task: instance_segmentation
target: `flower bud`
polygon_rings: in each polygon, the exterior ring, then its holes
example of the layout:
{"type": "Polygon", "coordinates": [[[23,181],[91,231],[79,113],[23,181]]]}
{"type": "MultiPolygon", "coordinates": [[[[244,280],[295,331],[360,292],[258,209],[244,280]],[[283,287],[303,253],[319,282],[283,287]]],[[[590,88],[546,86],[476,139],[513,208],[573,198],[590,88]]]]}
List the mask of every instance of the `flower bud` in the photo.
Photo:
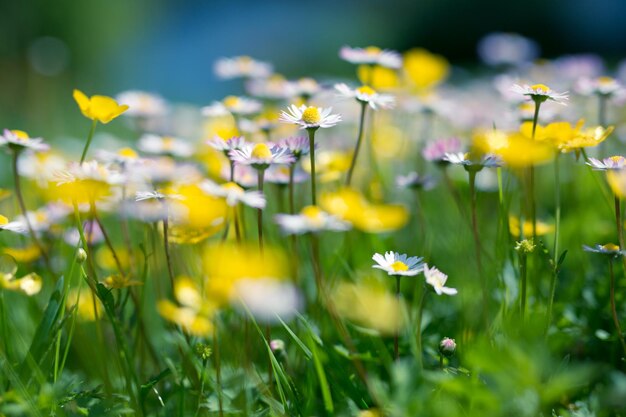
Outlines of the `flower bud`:
{"type": "Polygon", "coordinates": [[[439,351],[443,356],[448,357],[448,358],[453,356],[456,350],[456,344],[455,340],[447,337],[446,337],[441,340],[441,341],[439,345],[439,351]]]}
{"type": "Polygon", "coordinates": [[[76,259],[79,264],[80,264],[84,263],[87,259],[87,253],[83,248],[79,248],[77,251],[76,255],[76,259]]]}
{"type": "Polygon", "coordinates": [[[285,344],[283,340],[277,339],[275,339],[270,341],[270,347],[273,352],[279,352],[284,351],[285,347],[285,344]]]}

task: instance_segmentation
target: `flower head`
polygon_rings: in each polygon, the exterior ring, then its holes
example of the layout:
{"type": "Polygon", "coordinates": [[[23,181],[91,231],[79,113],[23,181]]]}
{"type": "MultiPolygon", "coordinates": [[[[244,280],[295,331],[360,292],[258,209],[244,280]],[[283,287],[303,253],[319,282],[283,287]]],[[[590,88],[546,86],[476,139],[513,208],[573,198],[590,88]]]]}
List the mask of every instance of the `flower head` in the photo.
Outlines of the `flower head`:
{"type": "Polygon", "coordinates": [[[36,152],[40,152],[49,150],[49,146],[43,142],[43,138],[30,138],[26,132],[18,130],[13,130],[5,129],[2,136],[0,134],[0,146],[6,145],[14,151],[20,151],[24,149],[28,149],[36,152]]]}
{"type": "Polygon", "coordinates": [[[402,57],[398,52],[373,46],[369,46],[365,48],[354,48],[347,46],[343,46],[339,52],[339,56],[344,60],[354,64],[379,65],[383,67],[398,69],[402,66],[402,57]]]}
{"type": "Polygon", "coordinates": [[[461,152],[462,148],[461,141],[457,138],[445,138],[433,141],[427,144],[422,151],[423,158],[428,161],[442,163],[440,162],[446,163],[448,162],[444,159],[446,154],[461,152]]]}
{"type": "Polygon", "coordinates": [[[283,233],[287,235],[298,234],[302,234],[310,232],[317,232],[326,230],[333,231],[344,231],[350,229],[351,225],[347,222],[343,221],[337,217],[325,212],[316,206],[307,206],[303,208],[299,214],[290,215],[286,214],[279,214],[275,216],[275,221],[280,227],[283,233]]]}
{"type": "Polygon", "coordinates": [[[290,137],[286,139],[279,141],[279,146],[289,149],[289,150],[297,161],[303,156],[310,154],[310,142],[307,136],[301,136],[299,137],[290,137]]]}
{"type": "Polygon", "coordinates": [[[182,139],[168,136],[161,136],[153,134],[145,134],[140,138],[137,146],[140,151],[152,154],[163,155],[171,155],[181,157],[189,157],[193,155],[194,149],[190,143],[182,139]]]}
{"type": "Polygon", "coordinates": [[[428,175],[421,175],[414,171],[404,175],[400,175],[396,177],[396,183],[397,187],[402,189],[406,188],[428,190],[434,188],[436,181],[432,176],[428,175]]]}
{"type": "Polygon", "coordinates": [[[286,123],[298,124],[303,129],[312,129],[332,127],[341,121],[341,115],[331,114],[333,108],[325,108],[302,105],[299,107],[293,104],[288,107],[288,111],[282,111],[279,120],[286,123]]]}
{"type": "Polygon", "coordinates": [[[595,95],[607,97],[613,96],[621,93],[625,90],[622,84],[612,77],[604,76],[594,78],[583,78],[579,79],[576,85],[576,90],[581,94],[586,96],[595,95]]]}
{"type": "Polygon", "coordinates": [[[335,89],[337,90],[340,97],[356,99],[358,102],[369,105],[373,109],[382,108],[384,109],[393,107],[395,100],[393,96],[386,94],[379,94],[372,88],[368,86],[362,86],[355,89],[352,89],[342,82],[341,84],[335,84],[335,89]]]}
{"type": "Polygon", "coordinates": [[[266,200],[262,192],[258,191],[246,191],[240,186],[234,182],[230,182],[221,185],[205,179],[199,186],[204,192],[212,196],[225,198],[228,205],[233,207],[240,203],[244,204],[251,207],[260,209],[264,208],[266,204],[266,200]]]}
{"type": "Polygon", "coordinates": [[[447,337],[446,337],[441,340],[441,341],[439,345],[439,352],[443,355],[447,357],[451,357],[454,355],[457,346],[455,340],[447,337]]]}
{"type": "Polygon", "coordinates": [[[384,254],[384,256],[378,253],[375,253],[372,258],[377,264],[372,266],[374,268],[381,269],[388,273],[388,275],[414,276],[418,274],[424,270],[425,264],[422,262],[423,258],[419,257],[409,257],[405,254],[400,254],[397,252],[393,252],[389,251],[384,254]]]}
{"type": "Polygon", "coordinates": [[[75,89],[73,93],[73,96],[79,107],[83,115],[89,119],[106,124],[116,118],[129,109],[129,105],[121,105],[114,99],[107,96],[95,95],[90,98],[79,90],[75,89]]]}
{"type": "Polygon", "coordinates": [[[485,167],[489,168],[492,167],[497,167],[501,165],[499,158],[495,155],[485,154],[478,158],[476,158],[470,153],[457,152],[459,153],[446,153],[443,160],[456,165],[462,165],[468,170],[478,171],[485,167]]]}
{"type": "Polygon", "coordinates": [[[222,79],[245,78],[262,78],[270,76],[273,70],[271,64],[256,60],[248,56],[235,56],[237,57],[225,58],[221,58],[216,61],[214,67],[214,71],[217,76],[222,79]]]}
{"type": "Polygon", "coordinates": [[[619,246],[612,243],[608,243],[603,245],[597,244],[592,247],[583,244],[583,250],[587,252],[596,253],[613,257],[626,256],[626,251],[622,250],[619,246]]]}
{"type": "Polygon", "coordinates": [[[227,96],[220,102],[214,102],[212,105],[204,107],[201,109],[203,116],[214,117],[224,116],[230,114],[237,116],[248,116],[260,112],[262,108],[262,103],[257,100],[244,97],[232,96],[227,96]]]}
{"type": "Polygon", "coordinates": [[[295,162],[295,158],[288,149],[277,145],[262,143],[253,144],[247,143],[239,149],[234,149],[229,152],[229,156],[231,160],[239,164],[246,165],[250,165],[257,169],[265,169],[274,164],[287,164],[295,162]]]}
{"type": "Polygon", "coordinates": [[[590,157],[586,163],[586,164],[590,166],[595,170],[607,171],[616,170],[622,170],[626,165],[626,158],[622,156],[611,156],[601,160],[594,158],[590,157]]]}
{"type": "Polygon", "coordinates": [[[122,105],[127,105],[128,109],[125,113],[126,116],[142,117],[156,117],[165,115],[167,112],[167,102],[161,97],[155,94],[136,90],[129,90],[121,93],[116,96],[116,101],[122,105]]]}
{"type": "Polygon", "coordinates": [[[565,105],[569,97],[567,92],[559,93],[552,90],[547,86],[543,84],[537,84],[530,86],[526,84],[522,86],[515,83],[511,89],[514,92],[528,97],[534,101],[541,103],[550,100],[560,104],[565,105]]]}
{"type": "Polygon", "coordinates": [[[424,274],[427,284],[431,285],[435,291],[439,295],[444,294],[451,295],[455,295],[459,292],[453,288],[445,287],[448,276],[440,271],[435,267],[430,268],[425,263],[424,268],[424,274]]]}

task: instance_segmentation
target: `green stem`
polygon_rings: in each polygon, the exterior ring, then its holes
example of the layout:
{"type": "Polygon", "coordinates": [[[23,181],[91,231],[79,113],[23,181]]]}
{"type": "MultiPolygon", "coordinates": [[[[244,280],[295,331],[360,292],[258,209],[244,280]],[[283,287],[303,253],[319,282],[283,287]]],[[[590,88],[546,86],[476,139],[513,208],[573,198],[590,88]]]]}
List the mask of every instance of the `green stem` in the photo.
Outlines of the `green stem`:
{"type": "Polygon", "coordinates": [[[477,171],[472,169],[468,170],[471,205],[471,217],[472,231],[475,247],[475,255],[483,299],[482,302],[483,318],[487,325],[488,315],[488,293],[487,284],[483,273],[481,255],[481,245],[477,222],[477,196],[475,182],[477,171]]]}
{"type": "Polygon", "coordinates": [[[349,187],[351,183],[353,172],[355,167],[362,141],[363,134],[364,130],[364,123],[366,112],[367,107],[367,103],[363,102],[361,104],[361,109],[359,127],[357,136],[357,140],[352,158],[350,167],[348,171],[345,185],[349,187]]]}
{"type": "MultiPolygon", "coordinates": [[[[396,361],[399,359],[399,329],[396,329],[396,331],[394,335],[394,357],[396,361]]],[[[400,289],[401,277],[400,275],[396,275],[396,297],[398,301],[399,303],[400,301],[401,294],[400,289]]]]}
{"type": "Polygon", "coordinates": [[[625,357],[626,355],[626,343],[623,336],[617,313],[615,299],[615,279],[613,271],[613,262],[611,258],[609,261],[610,285],[610,300],[612,316],[619,340],[624,352],[625,357]]]}
{"type": "MultiPolygon", "coordinates": [[[[532,164],[529,169],[530,183],[529,182],[530,187],[529,194],[530,194],[531,214],[533,237],[533,240],[536,240],[536,211],[535,190],[535,185],[534,187],[535,180],[535,168],[532,164]]],[[[532,139],[535,140],[536,128],[538,123],[539,109],[540,111],[541,101],[535,99],[535,107],[533,119],[532,132],[532,139]]]]}
{"type": "Polygon", "coordinates": [[[311,175],[311,197],[312,205],[316,205],[316,182],[315,159],[315,133],[318,128],[308,128],[307,131],[308,131],[310,150],[309,157],[310,155],[311,175]]]}
{"type": "Polygon", "coordinates": [[[85,146],[81,155],[80,164],[82,165],[84,162],[86,158],[87,153],[93,138],[96,128],[97,124],[97,120],[93,120],[88,136],[85,146]]]}
{"type": "Polygon", "coordinates": [[[527,255],[524,253],[520,253],[519,257],[520,271],[521,292],[520,299],[520,313],[523,321],[524,320],[526,307],[527,289],[527,255]]]}
{"type": "Polygon", "coordinates": [[[289,181],[288,190],[289,208],[289,212],[291,215],[295,214],[294,191],[294,183],[295,167],[296,167],[295,163],[294,163],[289,166],[289,181]]]}
{"type": "MultiPolygon", "coordinates": [[[[260,252],[263,253],[264,248],[263,233],[263,209],[258,207],[257,212],[258,239],[260,252]]],[[[258,169],[257,172],[258,185],[258,189],[262,194],[264,191],[264,181],[265,169],[258,169]]]]}
{"type": "Polygon", "coordinates": [[[422,321],[424,308],[427,294],[428,290],[426,286],[424,286],[421,295],[418,313],[416,327],[417,358],[419,369],[423,370],[423,360],[422,337],[422,321]]]}
{"type": "Polygon", "coordinates": [[[559,269],[558,260],[559,262],[559,251],[560,229],[561,206],[560,185],[560,172],[559,159],[560,153],[557,153],[555,160],[554,170],[555,182],[555,203],[556,207],[555,214],[555,237],[553,253],[553,271],[550,287],[550,296],[547,313],[546,335],[551,324],[552,315],[559,269]]]}

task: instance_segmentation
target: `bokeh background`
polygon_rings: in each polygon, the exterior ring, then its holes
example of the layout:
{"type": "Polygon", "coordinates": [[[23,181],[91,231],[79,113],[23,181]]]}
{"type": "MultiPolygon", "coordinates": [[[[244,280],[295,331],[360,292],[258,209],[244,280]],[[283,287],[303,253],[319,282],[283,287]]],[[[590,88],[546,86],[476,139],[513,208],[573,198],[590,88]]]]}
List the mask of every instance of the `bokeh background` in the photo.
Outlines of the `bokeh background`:
{"type": "Polygon", "coordinates": [[[492,31],[518,32],[538,41],[543,57],[577,53],[598,53],[611,64],[626,56],[626,2],[622,0],[529,0],[521,2],[493,0],[347,1],[319,0],[315,2],[268,0],[187,0],[183,1],[163,0],[1,0],[0,5],[0,126],[27,130],[34,136],[45,136],[49,141],[60,135],[84,135],[86,128],[73,108],[71,90],[78,87],[87,93],[114,95],[123,90],[140,89],[160,94],[173,101],[204,105],[240,89],[239,82],[218,82],[212,71],[213,62],[219,57],[245,54],[274,63],[277,71],[289,77],[314,76],[351,76],[353,67],[338,59],[337,52],[342,45],[361,46],[374,45],[401,50],[420,46],[445,56],[455,65],[467,68],[477,62],[476,44],[480,38],[492,31]]]}

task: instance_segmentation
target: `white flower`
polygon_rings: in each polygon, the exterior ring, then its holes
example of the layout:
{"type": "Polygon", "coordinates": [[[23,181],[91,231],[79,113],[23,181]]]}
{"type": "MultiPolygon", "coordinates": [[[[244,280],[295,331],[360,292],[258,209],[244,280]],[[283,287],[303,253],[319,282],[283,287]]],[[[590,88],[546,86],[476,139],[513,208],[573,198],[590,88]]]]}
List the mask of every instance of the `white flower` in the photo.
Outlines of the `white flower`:
{"type": "MultiPolygon", "coordinates": [[[[234,169],[234,182],[245,188],[249,188],[257,186],[258,180],[258,171],[250,166],[246,165],[235,164],[234,169]]],[[[227,164],[223,164],[220,173],[220,177],[226,181],[230,181],[230,168],[227,164]]],[[[267,177],[267,171],[266,174],[267,177]]]]}
{"type": "Polygon", "coordinates": [[[478,168],[487,167],[497,167],[502,165],[497,156],[488,154],[482,155],[480,159],[473,159],[469,153],[458,152],[454,153],[446,153],[442,159],[452,164],[461,165],[468,167],[474,167],[478,168]]]}
{"type": "Polygon", "coordinates": [[[30,138],[26,132],[18,130],[14,130],[4,129],[3,135],[0,135],[0,146],[6,145],[13,149],[18,150],[28,149],[37,152],[45,151],[49,150],[49,145],[43,143],[43,138],[30,138]]]}
{"type": "Polygon", "coordinates": [[[259,320],[265,322],[278,322],[279,318],[285,321],[293,317],[302,306],[302,299],[296,287],[289,283],[271,278],[244,279],[237,280],[235,287],[235,296],[239,301],[243,308],[247,309],[259,320]]]}
{"type": "Polygon", "coordinates": [[[209,180],[204,180],[199,186],[204,192],[212,196],[225,198],[228,205],[233,207],[240,203],[242,203],[248,206],[259,209],[265,208],[266,200],[262,192],[258,191],[245,191],[242,187],[235,183],[231,182],[221,185],[209,180]]]}
{"type": "Polygon", "coordinates": [[[274,100],[280,100],[287,99],[294,96],[294,88],[293,84],[280,75],[275,74],[270,77],[251,80],[246,84],[246,90],[251,95],[260,98],[274,100]]]}
{"type": "Polygon", "coordinates": [[[321,91],[321,88],[317,81],[311,78],[303,78],[292,82],[292,93],[295,95],[307,98],[311,97],[321,91]]]}
{"type": "Polygon", "coordinates": [[[248,143],[243,145],[240,149],[235,149],[229,152],[229,156],[231,160],[239,164],[250,165],[257,169],[265,169],[274,164],[289,164],[295,162],[295,158],[288,149],[277,145],[262,143],[252,144],[248,143]]]}
{"type": "Polygon", "coordinates": [[[185,198],[181,195],[177,194],[164,194],[158,191],[154,190],[152,191],[137,191],[135,197],[135,201],[156,200],[172,199],[177,200],[182,200],[185,198]]]}
{"type": "Polygon", "coordinates": [[[432,176],[428,175],[421,175],[414,171],[409,173],[406,175],[398,175],[396,178],[396,183],[397,187],[402,189],[407,188],[429,190],[435,187],[436,181],[432,176]]]}
{"type": "Polygon", "coordinates": [[[223,152],[228,156],[228,152],[235,149],[239,149],[246,143],[244,137],[233,137],[229,139],[225,140],[219,136],[215,136],[215,137],[206,141],[206,143],[214,149],[223,152]]]}
{"type": "Polygon", "coordinates": [[[586,164],[590,166],[595,170],[600,170],[604,171],[611,170],[621,170],[626,167],[626,159],[622,156],[611,156],[601,160],[594,158],[590,157],[586,163],[586,164]]]}
{"type": "Polygon", "coordinates": [[[212,117],[218,117],[230,114],[238,116],[244,116],[254,114],[260,112],[262,108],[262,104],[260,101],[244,97],[228,96],[220,102],[214,102],[212,105],[204,107],[201,110],[203,116],[212,117]]]}
{"type": "Polygon", "coordinates": [[[128,116],[143,117],[156,117],[165,115],[167,112],[167,102],[161,97],[155,94],[136,90],[130,90],[121,93],[116,96],[116,100],[119,104],[123,104],[129,106],[129,108],[124,114],[128,116]]]}
{"type": "Polygon", "coordinates": [[[47,188],[50,181],[53,180],[55,172],[63,169],[66,167],[67,163],[63,157],[57,154],[50,152],[38,152],[34,153],[26,153],[21,156],[18,161],[18,171],[21,176],[35,180],[40,188],[47,188]]]}
{"type": "MultiPolygon", "coordinates": [[[[310,154],[310,142],[307,136],[302,136],[300,137],[291,137],[284,139],[279,142],[279,146],[287,148],[294,156],[296,160],[299,160],[302,156],[310,154]]],[[[315,146],[317,147],[317,143],[315,146]]]]}
{"type": "Polygon", "coordinates": [[[73,162],[69,166],[67,170],[57,171],[54,176],[58,186],[78,181],[92,181],[114,185],[123,183],[125,178],[121,173],[110,169],[110,166],[101,164],[97,161],[93,160],[81,164],[73,162]]]}
{"type": "MultiPolygon", "coordinates": [[[[289,184],[290,178],[290,167],[285,165],[271,165],[267,170],[265,174],[265,182],[283,185],[289,184]]],[[[305,172],[298,166],[293,168],[294,169],[293,176],[293,180],[294,184],[305,182],[310,176],[305,172]]]]}
{"type": "Polygon", "coordinates": [[[179,138],[165,136],[161,136],[153,134],[144,134],[139,140],[138,145],[138,149],[143,152],[160,155],[167,154],[184,158],[192,156],[194,152],[194,147],[188,142],[179,138]]]}
{"type": "Polygon", "coordinates": [[[226,79],[230,79],[242,77],[249,78],[261,78],[270,76],[273,70],[271,64],[264,62],[258,61],[248,56],[237,56],[230,58],[221,58],[217,60],[214,66],[215,73],[219,78],[226,79]]]}
{"type": "Polygon", "coordinates": [[[388,251],[383,255],[376,253],[371,258],[378,264],[371,267],[386,271],[390,275],[414,276],[423,271],[425,264],[422,262],[423,258],[419,257],[409,257],[405,254],[400,254],[397,252],[388,251]]]}
{"type": "Polygon", "coordinates": [[[624,88],[618,81],[611,77],[605,76],[594,78],[594,79],[585,77],[578,80],[576,84],[576,90],[581,94],[587,96],[591,95],[610,96],[624,92],[624,88]]]}
{"type": "Polygon", "coordinates": [[[395,103],[394,97],[390,95],[377,93],[375,90],[368,86],[362,86],[353,90],[344,83],[335,84],[335,88],[338,92],[340,97],[349,98],[354,98],[360,102],[368,104],[373,109],[381,108],[385,109],[393,107],[395,103]]]}
{"type": "Polygon", "coordinates": [[[402,57],[398,52],[371,46],[364,48],[353,48],[345,46],[340,49],[339,56],[343,59],[351,63],[358,64],[378,65],[389,68],[396,69],[400,68],[402,65],[402,57]]]}
{"type": "Polygon", "coordinates": [[[282,122],[300,125],[301,129],[311,129],[332,127],[341,121],[341,116],[339,115],[331,114],[333,108],[325,108],[302,105],[299,107],[293,104],[288,107],[288,112],[282,110],[279,120],[282,122]]]}
{"type": "Polygon", "coordinates": [[[448,276],[440,271],[435,267],[430,268],[425,263],[424,268],[424,274],[426,281],[426,283],[432,286],[438,295],[444,294],[451,295],[455,295],[459,292],[453,288],[445,287],[448,276]]]}
{"type": "Polygon", "coordinates": [[[70,211],[70,210],[66,205],[56,204],[49,204],[35,211],[27,211],[26,218],[22,215],[17,216],[14,221],[0,225],[0,230],[6,230],[20,234],[25,234],[28,230],[28,222],[34,232],[37,234],[48,231],[51,227],[53,225],[66,218],[70,211]]]}
{"type": "Polygon", "coordinates": [[[275,221],[280,227],[283,233],[287,235],[296,234],[303,234],[309,232],[317,232],[325,230],[336,231],[344,231],[350,229],[350,224],[330,214],[323,211],[318,206],[307,206],[302,209],[300,213],[295,215],[279,214],[275,216],[275,221]]]}
{"type": "Polygon", "coordinates": [[[525,84],[521,86],[515,83],[510,90],[514,92],[528,97],[536,101],[543,102],[547,100],[555,101],[557,103],[565,105],[569,97],[567,92],[559,93],[552,90],[547,86],[543,84],[537,84],[530,86],[525,84]]]}

